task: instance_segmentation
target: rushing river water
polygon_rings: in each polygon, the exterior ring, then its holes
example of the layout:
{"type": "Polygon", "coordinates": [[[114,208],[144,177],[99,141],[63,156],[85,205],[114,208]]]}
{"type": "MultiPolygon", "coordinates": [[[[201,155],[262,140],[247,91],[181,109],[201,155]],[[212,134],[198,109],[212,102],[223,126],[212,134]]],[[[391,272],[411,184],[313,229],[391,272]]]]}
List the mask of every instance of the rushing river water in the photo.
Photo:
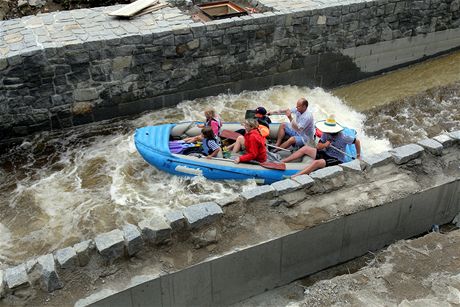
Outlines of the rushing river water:
{"type": "Polygon", "coordinates": [[[0,263],[9,265],[23,261],[35,255],[43,254],[118,227],[127,222],[135,223],[144,218],[160,218],[167,210],[179,209],[192,204],[229,196],[242,190],[255,186],[255,182],[215,182],[199,178],[181,178],[163,173],[148,165],[136,151],[133,142],[133,132],[136,127],[186,120],[203,120],[202,110],[212,106],[226,121],[242,120],[246,110],[262,105],[271,110],[293,106],[299,97],[307,97],[316,120],[323,119],[332,112],[340,123],[356,129],[364,147],[363,155],[377,153],[392,147],[459,128],[460,61],[450,61],[459,57],[458,53],[425,63],[422,76],[439,70],[439,66],[445,65],[445,71],[457,70],[457,74],[453,74],[441,84],[433,83],[439,88],[430,88],[424,84],[415,90],[415,80],[420,72],[420,65],[339,89],[332,93],[316,88],[281,86],[262,91],[241,93],[237,95],[225,94],[215,97],[184,102],[173,108],[150,112],[135,118],[88,125],[61,132],[48,132],[37,135],[3,155],[0,159],[0,263]],[[406,90],[411,96],[392,95],[392,80],[398,80],[398,92],[405,93],[400,73],[405,74],[408,86],[406,90]],[[378,93],[386,93],[395,99],[381,103],[382,97],[378,93]]]}

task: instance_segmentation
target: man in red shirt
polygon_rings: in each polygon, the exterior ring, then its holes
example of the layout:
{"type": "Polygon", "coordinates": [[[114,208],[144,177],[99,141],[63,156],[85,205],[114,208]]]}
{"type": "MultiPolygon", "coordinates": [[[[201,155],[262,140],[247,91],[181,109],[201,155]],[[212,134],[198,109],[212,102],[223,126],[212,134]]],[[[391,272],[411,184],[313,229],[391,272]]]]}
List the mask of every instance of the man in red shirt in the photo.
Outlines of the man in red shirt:
{"type": "Polygon", "coordinates": [[[258,162],[266,162],[267,158],[265,139],[261,135],[258,129],[259,124],[257,120],[253,119],[247,119],[243,125],[246,129],[246,133],[244,136],[244,142],[246,151],[244,155],[237,157],[234,161],[235,163],[244,162],[248,162],[254,160],[258,162]]]}

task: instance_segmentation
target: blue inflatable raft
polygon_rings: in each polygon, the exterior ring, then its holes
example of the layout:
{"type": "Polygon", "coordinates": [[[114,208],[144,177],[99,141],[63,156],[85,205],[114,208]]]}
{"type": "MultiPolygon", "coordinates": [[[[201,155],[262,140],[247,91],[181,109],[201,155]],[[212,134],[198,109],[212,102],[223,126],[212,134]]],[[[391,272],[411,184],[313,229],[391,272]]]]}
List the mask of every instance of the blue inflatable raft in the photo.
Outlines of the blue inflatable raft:
{"type": "MultiPolygon", "coordinates": [[[[189,123],[168,124],[143,127],[136,130],[134,138],[135,145],[138,151],[147,162],[158,169],[175,175],[184,176],[203,176],[209,179],[216,180],[239,180],[254,179],[260,183],[269,184],[289,177],[304,168],[312,159],[308,157],[304,157],[302,161],[290,163],[286,163],[286,170],[282,170],[268,169],[258,165],[242,163],[236,164],[231,161],[211,160],[191,155],[176,154],[171,152],[169,145],[171,136],[176,137],[194,136],[200,133],[200,129],[196,127],[196,122],[189,123]]],[[[234,130],[243,129],[238,123],[225,123],[223,129],[234,130]]],[[[272,124],[270,127],[270,136],[275,137],[280,124],[272,124]]],[[[347,148],[347,153],[353,155],[354,145],[353,148],[347,148]]]]}

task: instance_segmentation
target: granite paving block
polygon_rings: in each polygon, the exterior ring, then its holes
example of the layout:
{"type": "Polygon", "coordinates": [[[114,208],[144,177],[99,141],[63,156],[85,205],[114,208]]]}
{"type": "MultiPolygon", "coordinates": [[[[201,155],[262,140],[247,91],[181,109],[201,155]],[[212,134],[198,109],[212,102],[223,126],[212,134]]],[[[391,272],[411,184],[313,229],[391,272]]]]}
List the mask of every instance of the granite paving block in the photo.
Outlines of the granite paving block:
{"type": "Polygon", "coordinates": [[[284,179],[286,180],[282,180],[272,183],[271,185],[275,190],[275,194],[278,195],[287,193],[293,191],[302,187],[298,182],[291,179],[284,179]]]}
{"type": "Polygon", "coordinates": [[[363,155],[362,160],[365,164],[365,169],[370,169],[372,168],[381,166],[386,165],[392,162],[392,156],[390,152],[386,151],[380,153],[368,156],[364,156],[363,155]]]}
{"type": "Polygon", "coordinates": [[[169,224],[168,224],[162,219],[157,218],[150,220],[145,220],[141,221],[138,225],[141,230],[145,240],[153,244],[159,244],[164,243],[170,240],[172,230],[169,224]]]}
{"type": "Polygon", "coordinates": [[[422,146],[425,150],[434,155],[438,155],[438,156],[442,155],[443,145],[435,140],[433,139],[425,139],[417,142],[418,145],[422,146]]]}
{"type": "Polygon", "coordinates": [[[124,252],[124,242],[123,233],[120,229],[116,229],[106,233],[100,234],[96,236],[95,241],[96,247],[100,254],[110,261],[117,259],[123,256],[124,252]]]}
{"type": "Polygon", "coordinates": [[[275,189],[270,185],[262,185],[264,186],[259,186],[255,188],[242,192],[241,195],[245,200],[266,199],[271,198],[275,193],[275,189]]]}
{"type": "Polygon", "coordinates": [[[240,199],[240,195],[233,195],[231,196],[230,196],[216,200],[216,203],[223,208],[224,207],[237,203],[240,199]]]}
{"type": "Polygon", "coordinates": [[[336,165],[334,166],[326,167],[315,171],[311,173],[310,172],[310,177],[314,180],[318,179],[319,180],[325,180],[330,179],[336,177],[341,174],[343,170],[340,166],[336,165]]]}
{"type": "Polygon", "coordinates": [[[135,254],[141,250],[144,245],[143,239],[142,238],[141,233],[137,226],[130,224],[125,224],[122,229],[128,255],[131,256],[135,254]]]}
{"type": "Polygon", "coordinates": [[[4,297],[6,289],[5,290],[5,286],[4,271],[2,270],[0,270],[0,298],[4,297]]]}
{"type": "Polygon", "coordinates": [[[6,268],[4,276],[5,282],[8,287],[8,288],[12,290],[21,286],[28,286],[30,285],[26,270],[26,268],[24,264],[23,264],[10,268],[6,268]]]}
{"type": "Polygon", "coordinates": [[[208,203],[203,203],[190,206],[186,208],[182,211],[186,219],[188,224],[191,229],[196,229],[209,224],[219,219],[223,214],[221,207],[217,203],[213,202],[206,202],[208,203]]]}
{"type": "Polygon", "coordinates": [[[362,172],[361,163],[362,162],[358,159],[357,159],[352,160],[352,161],[344,163],[340,165],[343,169],[345,171],[358,172],[362,172]]]}
{"type": "Polygon", "coordinates": [[[78,262],[80,266],[84,266],[88,264],[90,260],[90,253],[93,248],[94,248],[94,244],[93,240],[85,240],[87,241],[80,242],[74,245],[73,247],[77,255],[78,262]]]}
{"type": "Polygon", "coordinates": [[[71,247],[65,247],[67,248],[60,249],[55,252],[55,258],[59,265],[61,269],[70,269],[75,268],[77,261],[77,254],[75,250],[71,247]]]}
{"type": "Polygon", "coordinates": [[[314,179],[313,179],[308,175],[301,175],[293,178],[291,179],[299,183],[302,187],[303,188],[307,188],[311,187],[314,183],[314,179]]]}
{"type": "Polygon", "coordinates": [[[449,132],[449,135],[457,144],[460,143],[460,130],[456,130],[458,131],[449,132]]]}
{"type": "Polygon", "coordinates": [[[173,210],[174,211],[168,211],[165,215],[164,214],[166,221],[174,231],[178,231],[186,227],[186,220],[182,212],[181,211],[173,210]]]}
{"type": "Polygon", "coordinates": [[[36,264],[38,263],[36,258],[32,258],[32,259],[27,260],[25,264],[26,268],[26,272],[29,273],[34,269],[36,264]]]}
{"type": "Polygon", "coordinates": [[[453,145],[454,143],[454,139],[450,137],[450,136],[446,134],[441,134],[443,135],[440,135],[433,137],[434,140],[442,144],[444,148],[445,147],[449,147],[453,145]]]}
{"type": "Polygon", "coordinates": [[[424,151],[423,147],[419,145],[415,144],[409,144],[394,149],[390,151],[393,157],[396,164],[403,164],[408,162],[421,156],[421,155],[424,151]]]}
{"type": "Polygon", "coordinates": [[[38,257],[38,265],[41,276],[40,277],[43,290],[50,292],[60,289],[64,286],[60,279],[56,271],[55,262],[54,258],[52,254],[48,254],[38,257]]]}

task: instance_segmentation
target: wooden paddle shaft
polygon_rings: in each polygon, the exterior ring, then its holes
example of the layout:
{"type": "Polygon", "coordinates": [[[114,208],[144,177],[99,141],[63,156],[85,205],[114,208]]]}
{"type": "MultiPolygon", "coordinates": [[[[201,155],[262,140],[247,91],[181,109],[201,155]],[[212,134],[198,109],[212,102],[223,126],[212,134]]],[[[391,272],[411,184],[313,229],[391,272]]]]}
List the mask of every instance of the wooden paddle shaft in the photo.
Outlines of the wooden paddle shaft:
{"type": "Polygon", "coordinates": [[[339,149],[331,144],[329,146],[339,152],[353,159],[353,160],[357,158],[355,157],[354,157],[351,155],[339,149]]]}

